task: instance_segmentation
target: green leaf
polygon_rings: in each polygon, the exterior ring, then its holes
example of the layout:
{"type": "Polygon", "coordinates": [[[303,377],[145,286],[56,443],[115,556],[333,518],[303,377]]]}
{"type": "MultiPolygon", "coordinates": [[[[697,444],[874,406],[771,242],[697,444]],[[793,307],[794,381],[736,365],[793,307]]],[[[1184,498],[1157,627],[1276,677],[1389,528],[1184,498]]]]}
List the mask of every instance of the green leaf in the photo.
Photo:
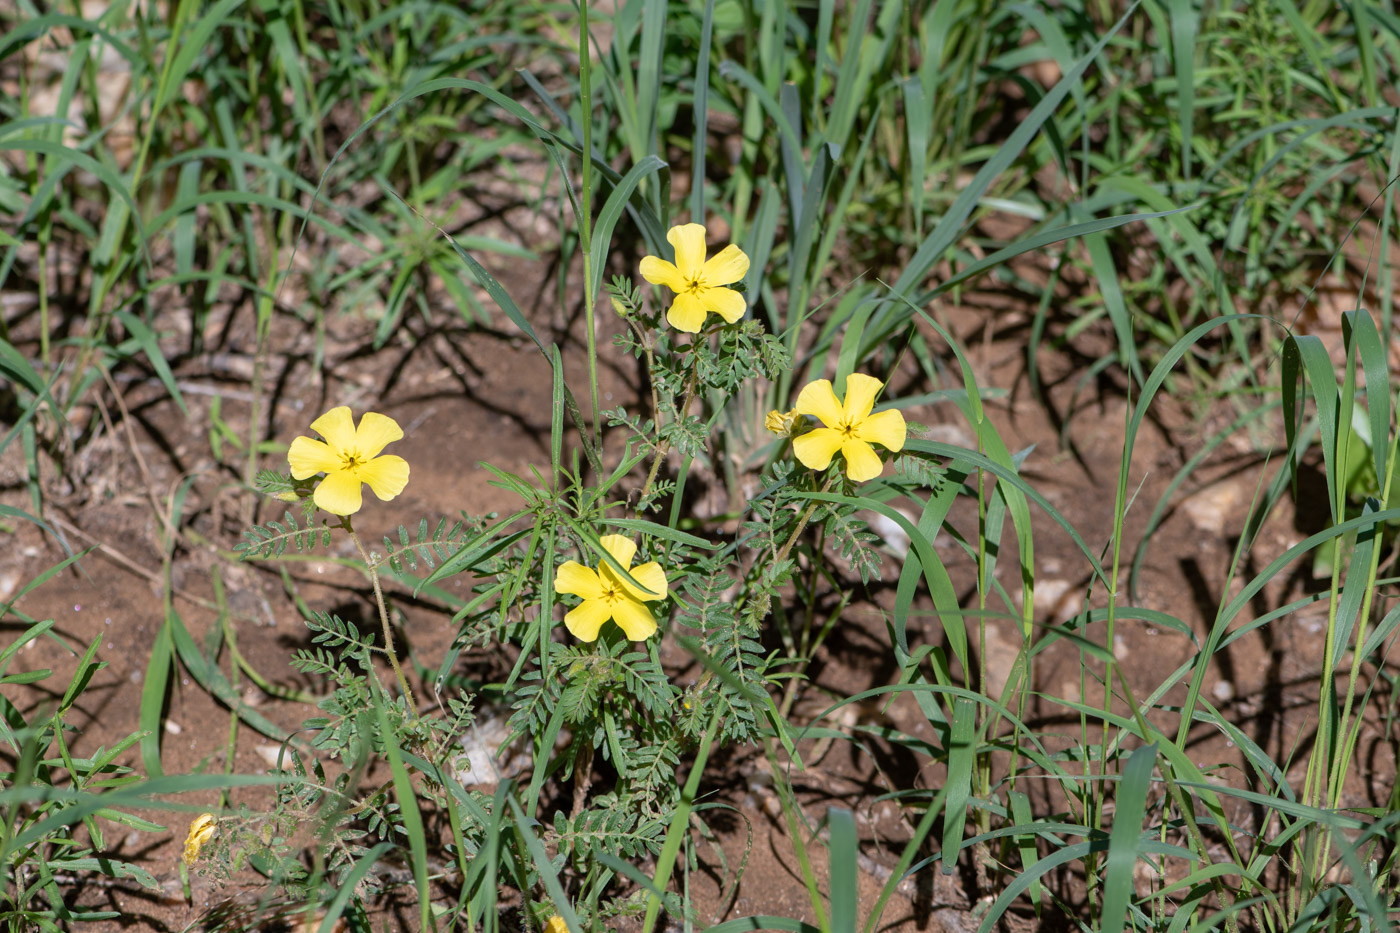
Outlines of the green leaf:
{"type": "Polygon", "coordinates": [[[142,350],[168,392],[188,420],[189,411],[167,362],[159,346],[155,333],[141,320],[131,313],[124,311],[119,311],[114,315],[125,327],[142,350]]]}

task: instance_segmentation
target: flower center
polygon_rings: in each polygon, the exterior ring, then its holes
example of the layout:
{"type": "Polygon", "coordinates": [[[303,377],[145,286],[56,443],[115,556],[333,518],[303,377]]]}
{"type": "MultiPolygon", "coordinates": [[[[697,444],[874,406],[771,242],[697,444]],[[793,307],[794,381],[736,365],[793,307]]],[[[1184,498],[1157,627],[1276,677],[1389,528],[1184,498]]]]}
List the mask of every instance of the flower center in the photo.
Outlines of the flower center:
{"type": "Polygon", "coordinates": [[[849,439],[854,438],[856,430],[856,426],[855,422],[847,418],[843,418],[837,426],[837,429],[845,439],[849,439]]]}
{"type": "Polygon", "coordinates": [[[610,606],[614,605],[623,599],[623,589],[615,582],[609,581],[604,584],[603,594],[601,598],[610,606]]]}
{"type": "Polygon", "coordinates": [[[342,463],[342,469],[351,472],[355,471],[366,462],[368,458],[362,457],[357,450],[341,450],[340,455],[342,463]]]}
{"type": "Polygon", "coordinates": [[[697,272],[694,276],[687,281],[684,291],[694,296],[698,297],[706,288],[703,282],[703,274],[697,272]]]}

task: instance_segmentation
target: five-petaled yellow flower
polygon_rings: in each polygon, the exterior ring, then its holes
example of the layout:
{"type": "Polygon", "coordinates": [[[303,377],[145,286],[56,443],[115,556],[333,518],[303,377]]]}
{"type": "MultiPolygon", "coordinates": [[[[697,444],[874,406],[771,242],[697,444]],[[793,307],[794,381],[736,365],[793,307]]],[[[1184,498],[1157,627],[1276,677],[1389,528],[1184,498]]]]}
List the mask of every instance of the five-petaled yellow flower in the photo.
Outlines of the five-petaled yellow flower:
{"type": "Polygon", "coordinates": [[[184,847],[183,860],[187,866],[192,866],[198,858],[201,847],[212,838],[216,830],[216,822],[212,813],[203,813],[196,817],[190,825],[184,847]]]}
{"type": "Polygon", "coordinates": [[[852,481],[861,482],[878,477],[883,469],[882,461],[870,445],[877,443],[893,451],[901,450],[906,440],[906,423],[900,411],[888,410],[871,414],[875,399],[882,385],[880,379],[854,372],[847,377],[844,404],[837,399],[829,380],[821,379],[808,384],[799,395],[795,410],[802,414],[817,417],[825,426],[794,439],[794,452],[799,461],[811,469],[822,470],[829,465],[834,454],[839,450],[844,456],[848,476],[852,481]]]}
{"type": "Polygon", "coordinates": [[[330,410],[311,424],[311,428],[325,438],[324,442],[301,436],[294,439],[287,453],[292,475],[297,480],[306,479],[322,471],[327,475],[316,487],[313,498],[317,506],[332,514],[347,516],[358,511],[363,503],[361,485],[367,483],[380,500],[391,500],[401,492],[409,479],[409,465],[400,456],[378,456],[386,445],[403,437],[403,431],[391,417],[373,412],[366,412],[356,429],[349,406],[342,406],[330,410]]]}
{"type": "Polygon", "coordinates": [[[742,280],[749,270],[749,257],[736,245],[730,245],[706,262],[705,228],[701,224],[692,223],[671,227],[666,236],[675,249],[675,265],[655,256],[643,257],[639,271],[648,282],[669,288],[677,294],[667,314],[667,321],[679,331],[698,334],[710,312],[718,314],[728,323],[738,322],[747,308],[743,293],[724,287],[742,280]]]}
{"type": "Polygon", "coordinates": [[[620,535],[606,535],[599,540],[603,548],[644,587],[652,592],[648,593],[630,583],[602,560],[596,571],[575,561],[566,561],[558,568],[555,583],[556,591],[581,597],[584,601],[565,615],[565,625],[574,636],[585,642],[595,641],[602,625],[610,619],[615,620],[631,641],[643,641],[657,630],[656,620],[644,602],[663,600],[667,597],[667,578],[660,565],[654,561],[633,568],[631,564],[637,547],[630,538],[620,535]]]}

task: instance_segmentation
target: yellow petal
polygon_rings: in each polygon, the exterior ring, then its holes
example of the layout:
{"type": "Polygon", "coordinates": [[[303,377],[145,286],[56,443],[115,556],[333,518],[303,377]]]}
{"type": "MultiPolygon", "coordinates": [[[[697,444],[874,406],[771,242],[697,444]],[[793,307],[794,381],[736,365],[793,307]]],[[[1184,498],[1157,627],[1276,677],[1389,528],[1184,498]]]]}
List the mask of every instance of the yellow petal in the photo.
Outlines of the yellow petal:
{"type": "Polygon", "coordinates": [[[544,933],[570,933],[566,923],[560,915],[555,915],[550,917],[546,924],[544,933]]]}
{"type": "Polygon", "coordinates": [[[379,499],[386,501],[391,500],[401,492],[408,482],[410,470],[408,464],[403,458],[391,455],[377,457],[361,465],[358,470],[359,478],[369,486],[379,499]]]}
{"type": "Polygon", "coordinates": [[[846,462],[846,471],[849,478],[856,482],[863,482],[879,476],[883,471],[883,463],[870,445],[862,440],[849,439],[840,447],[846,462]]]}
{"type": "Polygon", "coordinates": [[[645,602],[665,599],[668,592],[668,583],[665,573],[658,562],[653,561],[630,569],[631,576],[646,589],[642,590],[623,579],[619,578],[626,593],[634,599],[645,602]]]}
{"type": "Polygon", "coordinates": [[[347,516],[358,512],[362,504],[361,480],[354,474],[344,470],[339,470],[329,473],[317,486],[313,495],[314,502],[322,509],[336,515],[347,516]]]}
{"type": "Polygon", "coordinates": [[[744,316],[746,308],[746,299],[742,293],[728,288],[714,287],[704,289],[701,299],[705,307],[710,311],[720,315],[728,323],[734,323],[744,316]]]}
{"type": "Polygon", "coordinates": [[[636,545],[631,538],[621,535],[614,534],[600,537],[600,543],[607,552],[625,569],[629,568],[636,551],[636,545]]]}
{"type": "Polygon", "coordinates": [[[748,271],[750,262],[746,254],[736,245],[731,244],[703,265],[703,283],[713,287],[729,285],[738,282],[744,278],[748,271]]]}
{"type": "Polygon", "coordinates": [[[647,256],[641,260],[640,271],[645,280],[652,284],[663,285],[676,292],[680,292],[687,287],[687,283],[673,264],[657,257],[647,256]]]}
{"type": "Polygon", "coordinates": [[[846,378],[844,411],[853,424],[857,424],[872,412],[875,399],[883,384],[879,379],[859,373],[852,373],[846,378]]]}
{"type": "Polygon", "coordinates": [[[564,621],[567,628],[575,637],[584,642],[591,642],[597,639],[601,626],[612,617],[612,611],[606,602],[600,599],[589,599],[566,614],[564,621]]]}
{"type": "Polygon", "coordinates": [[[295,480],[306,479],[320,472],[329,472],[341,469],[343,465],[341,459],[333,452],[329,446],[321,441],[299,436],[292,441],[288,451],[288,458],[291,474],[295,480]]]}
{"type": "Polygon", "coordinates": [[[198,816],[190,825],[184,847],[183,859],[186,865],[191,866],[197,861],[201,847],[214,836],[216,829],[216,824],[212,813],[205,813],[198,816]]]}
{"type": "Polygon", "coordinates": [[[689,292],[680,292],[676,297],[667,314],[667,320],[670,325],[680,331],[687,333],[698,333],[703,325],[707,315],[706,309],[699,299],[689,292]]]}
{"type": "Polygon", "coordinates": [[[613,607],[613,618],[631,641],[642,641],[654,634],[657,629],[657,624],[650,610],[640,602],[630,599],[622,599],[613,607]]]}
{"type": "Polygon", "coordinates": [[[604,591],[603,585],[596,571],[575,561],[569,560],[560,565],[556,573],[555,588],[557,592],[578,596],[587,600],[600,599],[604,591]]]}
{"type": "Polygon", "coordinates": [[[311,424],[311,428],[323,437],[332,450],[338,453],[350,449],[354,444],[356,436],[351,410],[348,406],[340,406],[325,413],[311,424]]]}
{"type": "Polygon", "coordinates": [[[907,431],[905,419],[899,411],[891,409],[870,415],[857,426],[855,436],[862,441],[879,444],[893,451],[900,451],[905,443],[907,431]]]}
{"type": "Polygon", "coordinates": [[[393,418],[374,412],[367,412],[362,417],[356,433],[354,447],[362,460],[377,457],[387,444],[400,439],[404,436],[403,431],[393,418]]]}
{"type": "Polygon", "coordinates": [[[800,462],[809,468],[816,470],[823,470],[829,465],[834,454],[841,447],[842,435],[834,429],[822,428],[793,439],[794,453],[800,462]]]}
{"type": "Polygon", "coordinates": [[[683,279],[692,280],[700,274],[704,267],[706,249],[705,229],[701,224],[692,223],[683,225],[674,226],[667,232],[667,238],[674,248],[676,258],[675,265],[683,279]]]}
{"type": "Polygon", "coordinates": [[[797,400],[795,410],[801,414],[814,416],[821,420],[827,427],[835,427],[839,425],[844,413],[839,401],[837,400],[829,380],[821,379],[813,382],[804,387],[797,400]]]}

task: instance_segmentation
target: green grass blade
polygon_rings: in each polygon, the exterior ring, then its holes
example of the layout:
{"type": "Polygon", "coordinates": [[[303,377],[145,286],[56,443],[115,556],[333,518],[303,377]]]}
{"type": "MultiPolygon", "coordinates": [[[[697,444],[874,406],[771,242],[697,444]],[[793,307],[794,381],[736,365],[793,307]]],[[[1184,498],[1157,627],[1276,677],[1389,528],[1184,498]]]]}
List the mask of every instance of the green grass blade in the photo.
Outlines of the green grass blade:
{"type": "Polygon", "coordinates": [[[162,351],[155,333],[140,319],[126,311],[118,311],[115,315],[122,323],[141,348],[160,380],[175,403],[188,420],[190,413],[162,351]]]}
{"type": "Polygon", "coordinates": [[[593,240],[590,251],[592,280],[588,284],[592,294],[598,294],[606,265],[606,255],[611,244],[614,227],[641,180],[651,173],[669,170],[667,164],[655,155],[648,155],[640,161],[614,186],[597,218],[593,231],[593,240]]]}
{"type": "Polygon", "coordinates": [[[951,740],[948,750],[948,766],[946,782],[947,796],[944,811],[944,826],[941,849],[943,870],[945,875],[954,873],[957,866],[957,854],[961,847],[971,791],[972,774],[977,755],[975,736],[976,730],[976,714],[973,702],[960,696],[954,702],[951,740]]]}
{"type": "Polygon", "coordinates": [[[691,222],[704,223],[706,217],[705,200],[706,163],[708,143],[709,84],[715,0],[706,0],[702,16],[700,44],[697,55],[692,105],[692,112],[695,125],[692,141],[691,222]]]}
{"type": "Polygon", "coordinates": [[[428,877],[428,846],[417,794],[395,737],[396,733],[384,707],[385,699],[381,690],[373,693],[373,708],[384,742],[384,751],[390,771],[395,797],[398,802],[403,831],[409,845],[410,859],[420,911],[420,930],[436,930],[436,922],[431,907],[428,877]]]}
{"type": "Polygon", "coordinates": [[[830,921],[832,933],[855,933],[857,920],[857,908],[859,897],[857,863],[859,845],[852,811],[843,808],[833,807],[828,809],[828,822],[830,834],[829,881],[830,921]]]}
{"type": "Polygon", "coordinates": [[[1148,745],[1135,749],[1124,768],[1115,797],[1115,811],[1110,832],[1101,926],[1102,933],[1123,933],[1134,891],[1134,871],[1138,857],[1138,843],[1143,831],[1143,821],[1156,758],[1156,746],[1148,745]]]}

